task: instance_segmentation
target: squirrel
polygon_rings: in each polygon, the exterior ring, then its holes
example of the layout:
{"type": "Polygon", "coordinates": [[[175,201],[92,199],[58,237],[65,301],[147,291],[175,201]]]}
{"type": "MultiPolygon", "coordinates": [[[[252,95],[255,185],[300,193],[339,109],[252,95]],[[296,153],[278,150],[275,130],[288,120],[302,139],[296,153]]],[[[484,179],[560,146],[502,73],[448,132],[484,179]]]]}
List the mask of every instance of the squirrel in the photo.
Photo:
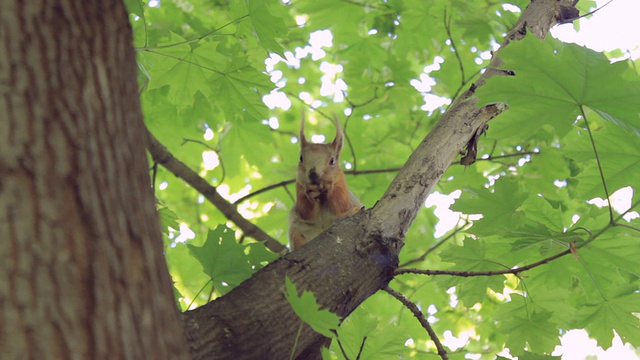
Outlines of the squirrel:
{"type": "Polygon", "coordinates": [[[339,220],[357,213],[363,206],[356,196],[348,189],[344,172],[341,168],[339,159],[343,144],[343,133],[338,120],[335,116],[336,136],[332,143],[318,144],[308,142],[304,134],[304,115],[301,122],[300,139],[301,150],[296,181],[296,201],[288,216],[290,247],[292,251],[307,243],[339,220]]]}

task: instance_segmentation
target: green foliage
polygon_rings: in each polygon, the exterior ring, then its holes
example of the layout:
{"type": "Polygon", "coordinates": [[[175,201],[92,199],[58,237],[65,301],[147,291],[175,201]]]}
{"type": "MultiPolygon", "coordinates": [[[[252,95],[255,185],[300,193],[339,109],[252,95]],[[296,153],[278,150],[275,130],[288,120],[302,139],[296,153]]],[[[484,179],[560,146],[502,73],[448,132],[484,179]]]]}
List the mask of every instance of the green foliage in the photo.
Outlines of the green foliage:
{"type": "Polygon", "coordinates": [[[202,266],[204,273],[209,276],[214,287],[219,294],[223,295],[246,279],[250,277],[253,272],[263,267],[264,262],[275,260],[276,256],[266,251],[263,246],[245,245],[238,244],[235,239],[234,232],[222,224],[214,230],[210,230],[204,244],[199,247],[194,245],[186,244],[192,254],[202,266]]]}
{"type": "Polygon", "coordinates": [[[312,327],[317,332],[327,337],[333,337],[334,333],[338,326],[340,320],[338,316],[325,309],[320,309],[312,293],[308,291],[303,291],[299,297],[295,284],[286,276],[285,283],[287,291],[285,295],[295,313],[300,317],[300,319],[312,327]]]}
{"type": "MultiPolygon", "coordinates": [[[[358,1],[323,0],[165,1],[152,8],[139,1],[126,1],[130,13],[138,56],[140,93],[146,124],[171,153],[201,175],[232,203],[250,194],[235,205],[240,213],[284,244],[287,240],[286,213],[293,203],[294,186],[286,184],[258,194],[253,192],[294,178],[298,154],[297,136],[301,113],[306,112],[308,133],[333,138],[332,113],[341,118],[347,140],[341,160],[353,170],[381,170],[375,173],[348,175],[349,188],[370,208],[379,199],[400,166],[439,119],[448,102],[468,88],[487,64],[492,47],[521,15],[489,0],[424,1],[420,0],[358,1]],[[264,101],[275,96],[289,100],[279,104],[264,101]],[[319,34],[331,35],[331,40],[318,41],[319,34]],[[332,84],[341,87],[341,91],[329,91],[332,84]]],[[[457,199],[451,207],[462,223],[435,237],[438,220],[434,207],[421,210],[407,235],[400,262],[423,269],[471,272],[507,270],[532,264],[564,251],[568,254],[516,275],[427,277],[423,275],[401,275],[390,284],[422,309],[453,359],[471,355],[485,359],[499,358],[505,348],[522,359],[550,359],[561,333],[583,327],[603,348],[611,345],[614,331],[625,341],[640,347],[640,219],[621,216],[638,210],[640,181],[640,86],[637,60],[612,63],[605,55],[549,37],[543,42],[529,35],[496,52],[504,69],[514,71],[516,76],[492,77],[476,93],[480,103],[507,102],[509,110],[490,122],[489,132],[479,140],[479,161],[467,168],[451,166],[436,189],[457,199]],[[598,206],[590,199],[605,199],[624,187],[631,198],[622,207],[598,206]],[[454,337],[468,339],[458,346],[449,340],[454,337]]],[[[166,243],[166,256],[181,308],[196,307],[224,294],[276,257],[259,243],[243,238],[221,213],[192,188],[159,166],[154,181],[166,243]],[[194,232],[190,238],[183,229],[185,224],[194,232]]],[[[335,337],[326,357],[356,359],[437,358],[434,344],[412,314],[391,296],[380,292],[369,298],[337,327],[336,316],[318,308],[310,292],[299,297],[292,283],[286,283],[287,295],[297,313],[318,331],[335,337]]],[[[581,1],[580,10],[587,11],[594,3],[581,1]]],[[[522,9],[529,1],[509,1],[522,9]]]]}

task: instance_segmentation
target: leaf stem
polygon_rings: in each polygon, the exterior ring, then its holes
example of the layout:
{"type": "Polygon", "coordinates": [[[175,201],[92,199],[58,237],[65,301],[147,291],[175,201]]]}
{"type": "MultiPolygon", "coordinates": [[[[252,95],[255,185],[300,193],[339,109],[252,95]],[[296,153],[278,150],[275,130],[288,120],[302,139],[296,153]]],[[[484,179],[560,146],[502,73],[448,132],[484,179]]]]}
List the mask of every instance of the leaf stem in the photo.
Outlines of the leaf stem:
{"type": "Polygon", "coordinates": [[[580,110],[586,127],[595,157],[600,176],[604,190],[607,203],[608,203],[608,207],[610,219],[610,223],[614,223],[614,217],[613,210],[608,189],[599,156],[593,135],[588,122],[587,117],[582,106],[580,106],[580,110]]]}
{"type": "Polygon", "coordinates": [[[191,142],[199,144],[206,147],[217,154],[219,163],[222,174],[221,178],[215,186],[219,186],[223,183],[226,176],[226,172],[223,159],[220,155],[219,151],[202,141],[198,140],[183,138],[183,140],[182,145],[187,144],[185,143],[191,142]]]}
{"type": "Polygon", "coordinates": [[[147,149],[151,155],[153,160],[162,166],[177,177],[183,180],[200,193],[220,211],[225,217],[231,221],[242,230],[244,234],[264,243],[265,247],[278,254],[282,254],[286,252],[287,248],[265,232],[259,227],[249,221],[245,218],[237,211],[236,207],[219,194],[216,188],[190,168],[176,158],[147,130],[147,149]]]}
{"type": "Polygon", "coordinates": [[[171,59],[175,60],[179,62],[183,62],[205,70],[208,70],[215,73],[223,76],[227,75],[226,73],[209,67],[205,66],[202,65],[189,60],[168,54],[160,52],[150,49],[144,49],[144,51],[161,56],[164,56],[171,59]]]}
{"type": "MultiPolygon", "coordinates": [[[[137,50],[144,50],[159,49],[163,49],[191,43],[200,41],[212,35],[230,25],[246,18],[249,17],[249,13],[244,15],[229,22],[201,36],[193,39],[187,40],[182,41],[170,44],[162,45],[151,47],[147,47],[147,44],[145,42],[145,46],[141,48],[134,48],[137,50]]],[[[145,26],[146,29],[146,23],[145,26]]]]}
{"type": "Polygon", "coordinates": [[[302,319],[301,318],[300,323],[296,336],[290,355],[289,360],[293,360],[294,358],[295,351],[298,345],[299,339],[301,335],[302,328],[304,323],[302,319]]]}
{"type": "Polygon", "coordinates": [[[415,303],[412,302],[402,294],[393,289],[388,286],[382,289],[401,302],[404,306],[408,308],[418,320],[422,326],[427,332],[434,343],[437,349],[438,353],[442,360],[448,360],[447,353],[434,330],[428,322],[426,318],[415,303]]]}
{"type": "MultiPolygon", "coordinates": [[[[188,305],[186,309],[186,310],[190,310],[192,305],[193,305],[197,298],[200,294],[206,287],[208,285],[211,283],[212,283],[212,278],[209,278],[209,279],[201,288],[196,294],[192,300],[188,305]]],[[[212,291],[214,291],[215,286],[212,286],[212,291]]]]}

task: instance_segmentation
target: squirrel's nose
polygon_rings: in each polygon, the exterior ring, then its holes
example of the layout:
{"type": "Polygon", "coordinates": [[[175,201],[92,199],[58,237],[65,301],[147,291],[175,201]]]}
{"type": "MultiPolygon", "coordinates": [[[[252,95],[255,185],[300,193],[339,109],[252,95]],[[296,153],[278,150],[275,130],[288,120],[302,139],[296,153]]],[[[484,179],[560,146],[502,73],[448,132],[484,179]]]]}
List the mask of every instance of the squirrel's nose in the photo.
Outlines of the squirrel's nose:
{"type": "Polygon", "coordinates": [[[319,177],[315,169],[312,169],[309,173],[309,177],[310,183],[314,185],[318,185],[319,183],[319,177]]]}

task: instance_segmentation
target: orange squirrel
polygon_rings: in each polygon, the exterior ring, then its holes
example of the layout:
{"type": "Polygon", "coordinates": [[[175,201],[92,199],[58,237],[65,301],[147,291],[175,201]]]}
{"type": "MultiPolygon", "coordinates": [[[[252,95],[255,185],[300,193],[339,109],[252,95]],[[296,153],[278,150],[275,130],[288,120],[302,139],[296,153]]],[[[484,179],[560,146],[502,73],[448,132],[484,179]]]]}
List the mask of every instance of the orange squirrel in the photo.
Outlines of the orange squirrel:
{"type": "Polygon", "coordinates": [[[337,118],[335,118],[336,136],[332,143],[318,144],[308,142],[304,134],[304,115],[301,123],[300,138],[301,150],[296,182],[296,201],[289,214],[289,238],[291,250],[298,248],[314,238],[340,219],[355,214],[362,208],[362,204],[347,187],[345,175],[340,166],[339,158],[343,143],[343,133],[337,118]]]}

